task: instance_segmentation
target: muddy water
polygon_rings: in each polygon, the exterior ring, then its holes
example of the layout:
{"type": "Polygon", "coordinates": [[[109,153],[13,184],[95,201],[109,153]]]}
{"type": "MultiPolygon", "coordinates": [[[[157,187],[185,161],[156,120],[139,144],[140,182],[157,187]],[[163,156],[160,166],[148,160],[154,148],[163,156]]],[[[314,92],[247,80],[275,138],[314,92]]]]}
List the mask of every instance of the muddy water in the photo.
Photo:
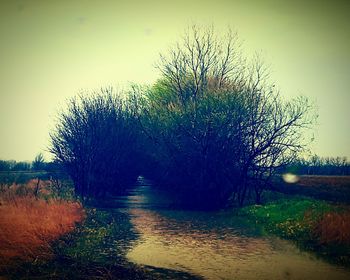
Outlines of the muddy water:
{"type": "Polygon", "coordinates": [[[153,192],[151,187],[141,182],[132,194],[124,200],[125,208],[131,215],[133,224],[140,236],[127,256],[129,260],[138,264],[184,271],[200,276],[206,279],[329,279],[350,279],[350,270],[329,264],[306,252],[301,251],[291,242],[266,234],[263,229],[248,223],[244,219],[236,217],[227,212],[209,212],[177,211],[167,209],[170,201],[162,196],[160,198],[153,192]]]}

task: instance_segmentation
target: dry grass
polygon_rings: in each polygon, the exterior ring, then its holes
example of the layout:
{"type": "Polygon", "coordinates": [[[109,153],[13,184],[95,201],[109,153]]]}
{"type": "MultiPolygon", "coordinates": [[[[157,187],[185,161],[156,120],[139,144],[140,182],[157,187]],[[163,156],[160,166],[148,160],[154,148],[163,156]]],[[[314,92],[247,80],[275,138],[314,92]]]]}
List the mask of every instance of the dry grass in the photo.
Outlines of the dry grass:
{"type": "MultiPolygon", "coordinates": [[[[13,185],[2,190],[0,197],[0,264],[6,265],[14,259],[19,258],[25,260],[32,260],[46,258],[52,254],[51,250],[50,243],[62,235],[66,234],[74,229],[75,223],[80,222],[84,219],[85,215],[81,204],[77,202],[68,201],[53,199],[41,199],[35,196],[35,190],[37,186],[37,180],[31,180],[25,185],[13,185]]],[[[49,182],[41,182],[40,189],[42,193],[48,193],[47,186],[49,186],[49,182]]]]}
{"type": "Polygon", "coordinates": [[[338,213],[333,212],[324,214],[322,218],[318,221],[315,227],[314,232],[319,239],[321,244],[331,244],[333,243],[345,245],[350,245],[350,212],[338,213]]]}

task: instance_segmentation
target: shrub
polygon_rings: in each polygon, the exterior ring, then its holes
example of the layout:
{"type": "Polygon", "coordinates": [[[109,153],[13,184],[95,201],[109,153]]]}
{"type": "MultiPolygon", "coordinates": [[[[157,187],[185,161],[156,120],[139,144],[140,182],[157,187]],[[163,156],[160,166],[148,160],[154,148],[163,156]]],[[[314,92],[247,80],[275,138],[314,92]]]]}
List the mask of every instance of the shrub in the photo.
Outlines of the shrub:
{"type": "Polygon", "coordinates": [[[60,163],[73,180],[76,194],[81,196],[83,200],[87,198],[97,198],[104,197],[107,193],[118,194],[123,192],[128,185],[134,182],[139,174],[138,168],[139,164],[138,141],[140,131],[136,117],[135,107],[128,99],[108,89],[92,95],[81,95],[69,101],[67,110],[60,112],[56,128],[51,135],[51,152],[55,158],[55,162],[60,163]]]}

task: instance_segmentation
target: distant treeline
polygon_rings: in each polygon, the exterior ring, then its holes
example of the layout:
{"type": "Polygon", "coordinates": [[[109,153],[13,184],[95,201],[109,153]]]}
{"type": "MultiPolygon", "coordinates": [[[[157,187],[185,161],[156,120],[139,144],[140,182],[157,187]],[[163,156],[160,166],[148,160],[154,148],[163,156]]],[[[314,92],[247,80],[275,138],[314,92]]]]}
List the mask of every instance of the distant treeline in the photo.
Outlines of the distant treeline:
{"type": "Polygon", "coordinates": [[[64,180],[69,179],[68,176],[63,167],[62,164],[55,162],[45,162],[42,154],[40,152],[35,158],[32,162],[23,161],[7,160],[0,160],[0,185],[10,185],[14,183],[19,184],[26,183],[28,180],[36,178],[42,180],[64,180]]]}
{"type": "Polygon", "coordinates": [[[27,171],[32,169],[32,164],[29,162],[24,162],[22,161],[18,162],[14,160],[0,160],[0,171],[27,171]]]}
{"type": "MultiPolygon", "coordinates": [[[[286,166],[279,168],[278,173],[284,173],[289,172],[294,173],[300,175],[329,175],[350,176],[350,163],[347,159],[347,157],[322,157],[314,155],[308,159],[303,158],[294,160],[293,162],[286,166]]],[[[58,163],[53,162],[49,162],[39,161],[37,157],[34,161],[30,162],[25,161],[5,160],[0,160],[0,171],[47,171],[49,172],[54,171],[62,171],[62,165],[58,163]]]]}
{"type": "Polygon", "coordinates": [[[338,176],[350,175],[350,163],[346,157],[322,157],[314,155],[307,159],[299,159],[301,158],[295,160],[286,167],[280,169],[280,173],[286,172],[290,172],[295,173],[301,175],[340,175],[338,176]]]}
{"type": "Polygon", "coordinates": [[[48,172],[61,170],[62,169],[60,164],[53,162],[45,162],[43,155],[39,153],[32,162],[25,161],[5,160],[0,160],[0,172],[3,171],[48,171],[48,172]]]}

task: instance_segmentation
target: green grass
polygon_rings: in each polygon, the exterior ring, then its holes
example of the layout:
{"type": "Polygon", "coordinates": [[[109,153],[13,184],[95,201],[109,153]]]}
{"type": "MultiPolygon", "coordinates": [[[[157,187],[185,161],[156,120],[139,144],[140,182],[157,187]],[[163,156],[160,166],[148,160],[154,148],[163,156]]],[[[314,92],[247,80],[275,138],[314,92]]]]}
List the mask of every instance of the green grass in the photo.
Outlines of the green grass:
{"type": "Polygon", "coordinates": [[[325,202],[306,198],[289,198],[287,199],[282,199],[263,205],[256,205],[243,208],[239,213],[249,216],[250,219],[254,219],[258,223],[263,223],[266,229],[271,232],[287,238],[309,237],[312,225],[311,221],[314,221],[327,212],[335,208],[325,202]]]}
{"type": "Polygon", "coordinates": [[[57,250],[59,254],[63,254],[68,257],[73,258],[86,263],[92,262],[106,264],[117,264],[124,256],[130,244],[136,237],[135,233],[133,231],[127,215],[117,211],[114,212],[110,210],[106,211],[93,209],[88,209],[87,220],[75,231],[74,235],[68,236],[64,239],[61,240],[61,245],[57,250]]]}
{"type": "Polygon", "coordinates": [[[247,217],[249,220],[262,225],[267,232],[274,234],[283,238],[292,240],[296,242],[298,246],[311,251],[331,262],[348,266],[350,265],[350,247],[346,244],[321,244],[319,238],[315,232],[315,227],[325,213],[344,211],[345,208],[339,205],[331,204],[324,201],[303,197],[288,196],[283,197],[269,202],[264,205],[254,205],[245,207],[239,210],[238,214],[247,217]]]}

